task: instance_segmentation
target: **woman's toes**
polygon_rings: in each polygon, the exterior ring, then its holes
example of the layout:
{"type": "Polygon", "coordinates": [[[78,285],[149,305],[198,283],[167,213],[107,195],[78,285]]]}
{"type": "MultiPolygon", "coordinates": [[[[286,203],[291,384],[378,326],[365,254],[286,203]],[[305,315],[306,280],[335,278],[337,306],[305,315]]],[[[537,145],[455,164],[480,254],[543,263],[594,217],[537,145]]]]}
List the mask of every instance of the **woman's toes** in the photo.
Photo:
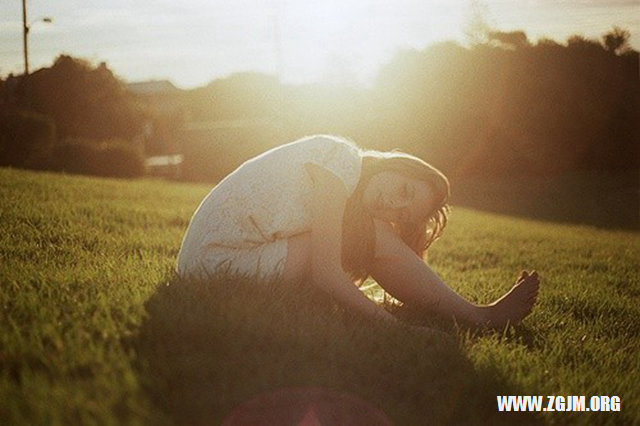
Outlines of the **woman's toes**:
{"type": "Polygon", "coordinates": [[[539,286],[539,281],[538,276],[530,275],[529,278],[530,281],[532,286],[536,288],[539,286]]]}
{"type": "Polygon", "coordinates": [[[527,279],[522,280],[519,284],[519,285],[523,290],[521,291],[528,291],[535,287],[535,283],[533,279],[530,277],[525,278],[527,279]]]}
{"type": "Polygon", "coordinates": [[[517,278],[517,282],[519,282],[525,279],[529,276],[526,270],[523,270],[520,275],[518,279],[517,278]]]}

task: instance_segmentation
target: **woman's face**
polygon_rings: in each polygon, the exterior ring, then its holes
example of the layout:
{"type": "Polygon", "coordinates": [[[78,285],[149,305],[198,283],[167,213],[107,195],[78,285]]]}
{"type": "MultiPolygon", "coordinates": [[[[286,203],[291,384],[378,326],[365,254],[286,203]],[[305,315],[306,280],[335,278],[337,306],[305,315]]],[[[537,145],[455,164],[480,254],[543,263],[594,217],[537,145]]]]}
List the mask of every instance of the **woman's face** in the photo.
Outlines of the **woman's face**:
{"type": "Polygon", "coordinates": [[[398,173],[384,171],[372,176],[363,193],[363,204],[365,208],[373,217],[387,222],[400,223],[420,223],[426,221],[428,213],[433,209],[433,194],[428,184],[424,181],[404,176],[398,173]]]}

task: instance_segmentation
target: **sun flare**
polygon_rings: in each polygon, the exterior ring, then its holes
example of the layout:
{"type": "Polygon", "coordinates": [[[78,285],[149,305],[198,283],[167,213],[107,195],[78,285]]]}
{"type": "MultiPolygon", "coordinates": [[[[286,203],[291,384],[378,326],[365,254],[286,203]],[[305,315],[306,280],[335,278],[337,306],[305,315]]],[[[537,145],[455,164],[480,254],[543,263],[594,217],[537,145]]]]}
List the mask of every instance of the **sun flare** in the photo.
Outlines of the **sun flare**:
{"type": "Polygon", "coordinates": [[[276,67],[285,81],[297,81],[320,80],[330,83],[370,82],[380,63],[385,62],[399,48],[420,48],[435,41],[458,38],[463,20],[461,2],[446,3],[438,0],[422,2],[404,1],[391,4],[382,2],[359,1],[346,3],[332,0],[325,2],[284,2],[274,3],[272,18],[274,29],[274,56],[278,62],[276,67]]]}

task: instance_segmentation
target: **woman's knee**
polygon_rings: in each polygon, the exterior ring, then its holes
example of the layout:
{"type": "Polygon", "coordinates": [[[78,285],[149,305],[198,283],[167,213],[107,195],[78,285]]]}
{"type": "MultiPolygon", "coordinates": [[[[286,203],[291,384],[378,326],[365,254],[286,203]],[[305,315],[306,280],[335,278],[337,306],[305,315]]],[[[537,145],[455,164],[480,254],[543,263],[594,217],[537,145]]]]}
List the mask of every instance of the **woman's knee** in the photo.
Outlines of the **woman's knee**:
{"type": "Polygon", "coordinates": [[[378,220],[375,220],[374,223],[376,236],[375,251],[374,258],[387,258],[404,255],[408,248],[406,245],[395,231],[390,223],[378,220]]]}

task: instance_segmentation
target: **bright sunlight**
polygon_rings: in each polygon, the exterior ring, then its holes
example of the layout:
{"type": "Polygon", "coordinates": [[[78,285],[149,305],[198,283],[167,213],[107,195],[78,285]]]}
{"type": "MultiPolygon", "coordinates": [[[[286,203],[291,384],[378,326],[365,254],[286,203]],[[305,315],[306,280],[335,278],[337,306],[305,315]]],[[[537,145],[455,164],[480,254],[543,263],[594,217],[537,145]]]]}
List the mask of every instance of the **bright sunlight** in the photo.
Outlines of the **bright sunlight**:
{"type": "Polygon", "coordinates": [[[463,9],[464,1],[444,2],[440,0],[423,1],[407,0],[393,3],[366,1],[346,2],[332,0],[324,2],[274,2],[272,16],[275,69],[284,81],[302,82],[313,80],[334,84],[368,83],[372,80],[380,64],[387,61],[398,48],[419,48],[440,40],[458,38],[464,20],[463,9]]]}

